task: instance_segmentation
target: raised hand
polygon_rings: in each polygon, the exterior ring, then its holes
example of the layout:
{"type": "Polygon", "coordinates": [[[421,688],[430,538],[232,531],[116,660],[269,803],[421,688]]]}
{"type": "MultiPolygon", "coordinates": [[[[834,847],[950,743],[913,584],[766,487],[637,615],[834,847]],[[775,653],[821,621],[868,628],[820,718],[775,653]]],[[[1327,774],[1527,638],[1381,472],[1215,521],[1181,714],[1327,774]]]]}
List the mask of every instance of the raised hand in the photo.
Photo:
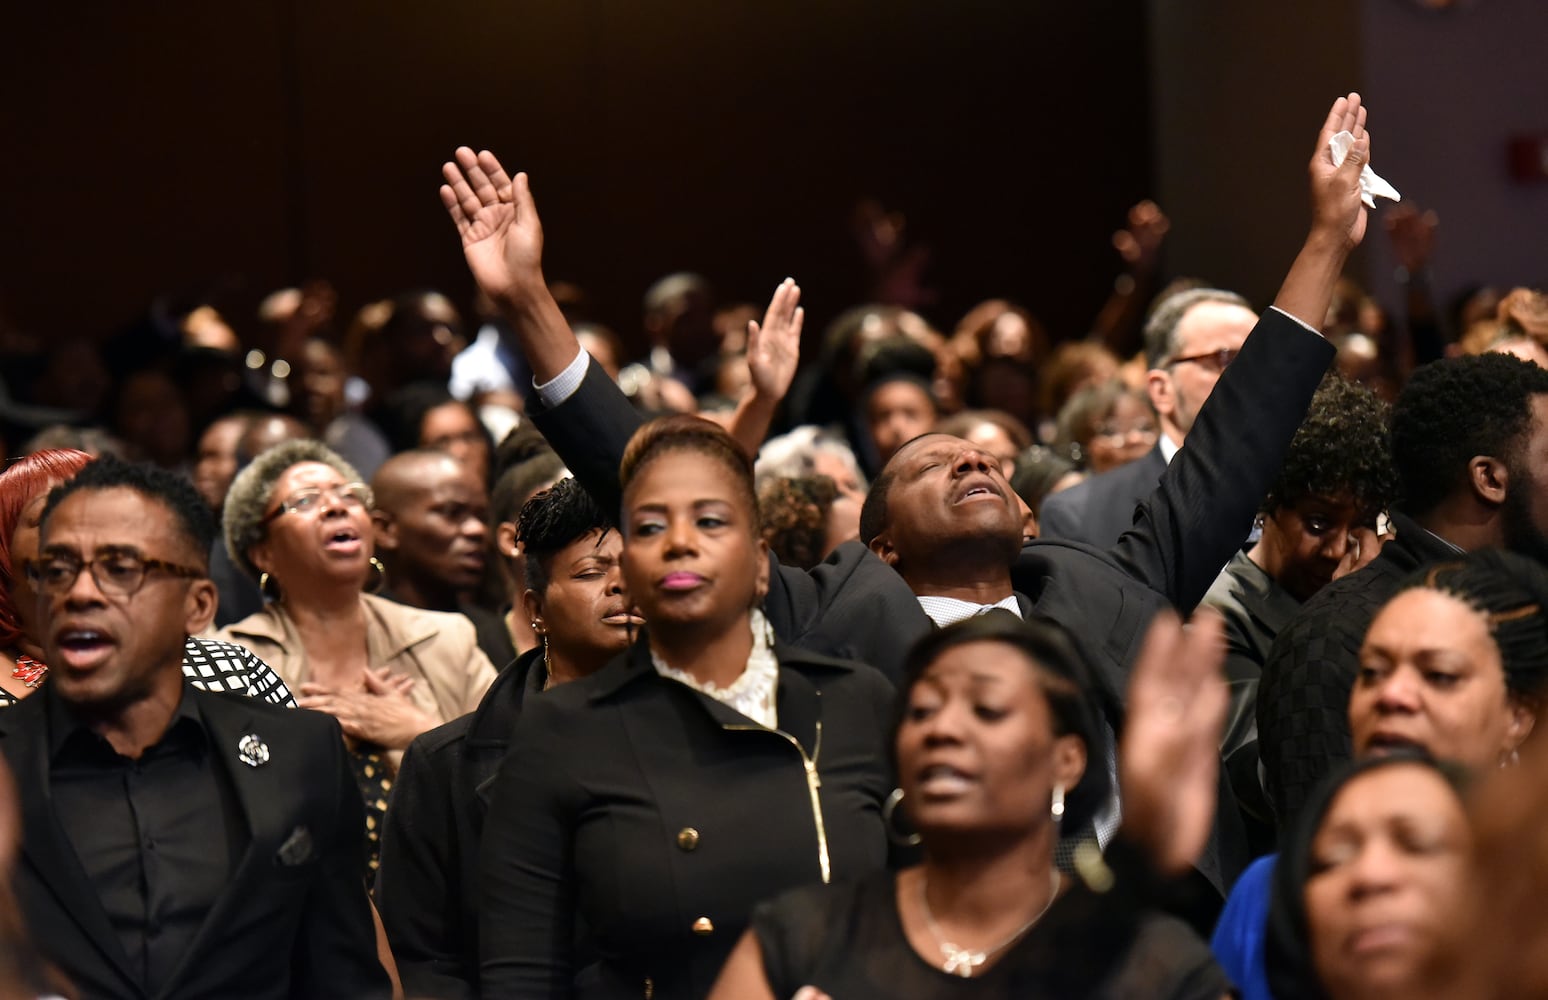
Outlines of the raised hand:
{"type": "Polygon", "coordinates": [[[1127,713],[1119,755],[1119,774],[1126,835],[1145,848],[1160,872],[1175,875],[1187,870],[1204,850],[1212,825],[1218,789],[1219,743],[1229,704],[1229,693],[1221,672],[1226,652],[1222,619],[1213,612],[1202,610],[1185,630],[1174,613],[1162,612],[1151,626],[1130,678],[1127,713]]]}
{"type": "Polygon", "coordinates": [[[509,177],[497,158],[487,150],[475,153],[469,147],[459,147],[441,170],[446,181],[439,189],[440,196],[461,237],[466,261],[480,289],[501,307],[516,307],[537,290],[546,288],[541,269],[543,231],[525,172],[509,177]]]}
{"type": "Polygon", "coordinates": [[[1116,231],[1112,238],[1113,245],[1129,268],[1135,271],[1148,272],[1154,269],[1161,246],[1170,227],[1169,219],[1155,202],[1147,199],[1136,204],[1129,210],[1126,228],[1116,231]]]}
{"type": "Polygon", "coordinates": [[[1341,240],[1347,250],[1357,246],[1364,237],[1368,215],[1361,200],[1360,173],[1370,159],[1370,138],[1366,128],[1366,110],[1358,93],[1352,93],[1335,101],[1321,130],[1309,165],[1313,211],[1313,234],[1341,240]],[[1354,137],[1353,145],[1341,166],[1335,166],[1329,144],[1334,135],[1342,131],[1349,131],[1354,137]]]}
{"type": "Polygon", "coordinates": [[[761,325],[755,320],[749,321],[746,355],[754,390],[769,400],[780,401],[788,390],[798,366],[801,334],[804,321],[804,309],[799,306],[800,288],[792,278],[787,278],[775,289],[761,325]]]}

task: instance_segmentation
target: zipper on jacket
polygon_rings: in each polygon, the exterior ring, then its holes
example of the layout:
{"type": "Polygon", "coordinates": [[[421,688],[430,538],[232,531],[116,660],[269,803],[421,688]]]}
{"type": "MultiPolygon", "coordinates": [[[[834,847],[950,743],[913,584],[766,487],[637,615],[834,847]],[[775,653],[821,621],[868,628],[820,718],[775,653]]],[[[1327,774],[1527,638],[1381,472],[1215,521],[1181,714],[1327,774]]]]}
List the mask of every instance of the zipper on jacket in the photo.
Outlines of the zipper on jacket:
{"type": "Polygon", "coordinates": [[[820,754],[822,735],[822,721],[818,719],[815,726],[815,743],[812,755],[808,756],[797,739],[785,731],[758,725],[724,725],[723,729],[737,731],[757,731],[768,732],[783,738],[797,750],[802,760],[818,843],[818,857],[822,882],[827,885],[831,880],[831,864],[823,814],[819,794],[821,782],[817,769],[817,764],[820,754]]]}

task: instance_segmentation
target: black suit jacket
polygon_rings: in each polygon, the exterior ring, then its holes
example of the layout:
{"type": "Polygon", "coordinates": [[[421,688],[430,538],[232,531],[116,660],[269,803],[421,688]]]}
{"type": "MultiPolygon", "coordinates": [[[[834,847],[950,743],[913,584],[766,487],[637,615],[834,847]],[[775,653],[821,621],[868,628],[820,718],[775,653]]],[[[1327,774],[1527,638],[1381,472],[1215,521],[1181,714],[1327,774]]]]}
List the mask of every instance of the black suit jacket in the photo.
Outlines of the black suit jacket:
{"type": "Polygon", "coordinates": [[[792,887],[821,880],[824,856],[834,881],[862,876],[885,866],[889,852],[879,810],[894,783],[882,747],[891,724],[893,695],[885,681],[870,668],[779,646],[778,732],[764,728],[721,702],[655,672],[644,640],[594,675],[556,687],[525,704],[508,753],[495,779],[480,849],[482,994],[487,997],[686,998],[704,997],[758,902],[792,887]],[[599,961],[591,967],[573,949],[577,917],[589,932],[599,961]]]}
{"type": "Polygon", "coordinates": [[[405,753],[393,790],[382,833],[380,866],[376,878],[376,901],[406,995],[423,1000],[477,997],[479,973],[477,918],[479,895],[478,850],[487,804],[487,794],[526,699],[542,689],[541,649],[532,649],[500,673],[475,711],[418,736],[405,753]]]}
{"type": "MultiPolygon", "coordinates": [[[[1014,588],[1031,599],[1036,612],[1057,619],[1084,643],[1111,695],[1123,696],[1128,672],[1153,614],[1169,605],[1190,613],[1242,542],[1334,352],[1325,340],[1275,310],[1267,310],[1204,406],[1186,442],[1148,497],[1132,510],[1132,528],[1105,550],[1079,542],[1040,539],[1025,546],[1013,569],[1014,588]]],[[[848,542],[810,572],[775,564],[765,610],[780,639],[821,653],[868,662],[895,680],[905,652],[933,626],[902,577],[858,542],[848,542]]],[[[621,506],[618,470],[624,447],[642,419],[599,366],[592,364],[578,392],[551,410],[533,407],[536,425],[599,504],[614,512],[621,506]]]]}
{"type": "MultiPolygon", "coordinates": [[[[389,997],[392,989],[377,956],[373,919],[359,874],[363,858],[363,804],[347,764],[339,724],[323,714],[279,707],[242,696],[210,693],[185,686],[183,695],[196,705],[246,819],[248,847],[181,964],[156,998],[389,997]],[[238,743],[248,734],[257,734],[271,751],[268,763],[254,768],[238,761],[238,743]]],[[[24,824],[22,852],[13,881],[24,919],[37,947],[74,982],[83,997],[149,999],[128,972],[128,960],[51,804],[46,703],[53,693],[46,685],[41,693],[0,714],[0,747],[16,776],[24,824]]]]}
{"type": "Polygon", "coordinates": [[[1088,479],[1070,488],[1051,495],[1044,500],[1038,516],[1039,536],[1046,539],[1077,541],[1103,548],[1113,546],[1122,534],[1134,525],[1136,507],[1155,490],[1168,465],[1159,444],[1143,457],[1088,479]]]}

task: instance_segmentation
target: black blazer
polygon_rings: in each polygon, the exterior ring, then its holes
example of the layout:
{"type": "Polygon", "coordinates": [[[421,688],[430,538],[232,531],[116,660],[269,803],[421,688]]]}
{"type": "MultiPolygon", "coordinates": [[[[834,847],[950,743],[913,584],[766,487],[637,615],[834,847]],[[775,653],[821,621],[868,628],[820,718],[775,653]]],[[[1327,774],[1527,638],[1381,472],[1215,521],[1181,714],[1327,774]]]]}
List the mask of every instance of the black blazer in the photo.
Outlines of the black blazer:
{"type": "MultiPolygon", "coordinates": [[[[248,847],[180,966],[156,997],[163,998],[390,997],[390,982],[378,959],[373,919],[359,874],[363,858],[363,803],[347,763],[339,724],[324,714],[275,706],[243,696],[210,693],[184,686],[184,697],[194,700],[247,822],[248,847]],[[253,768],[238,761],[238,744],[247,733],[260,735],[271,754],[265,765],[253,768]]],[[[149,999],[129,974],[127,957],[51,805],[45,690],[0,714],[0,748],[16,775],[24,824],[22,854],[13,881],[25,922],[37,947],[74,982],[83,997],[149,999]]]]}
{"type": "Polygon", "coordinates": [[[487,786],[494,778],[525,700],[542,689],[541,648],[523,654],[497,677],[476,710],[418,736],[406,751],[394,785],[382,832],[380,866],[376,878],[376,901],[406,995],[424,1000],[477,997],[479,973],[477,915],[479,899],[478,846],[487,809],[487,786]]]}
{"type": "MultiPolygon", "coordinates": [[[[1169,605],[1189,614],[1249,532],[1254,517],[1335,351],[1324,339],[1274,309],[1264,311],[1237,360],[1223,374],[1181,448],[1148,497],[1132,510],[1132,528],[1107,549],[1076,542],[1039,539],[1026,545],[1013,569],[1014,588],[1031,599],[1036,612],[1057,619],[1083,641],[1112,697],[1122,697],[1128,672],[1153,614],[1169,605]]],[[[908,647],[933,627],[902,577],[857,542],[849,542],[810,572],[774,564],[765,610],[780,640],[820,652],[873,664],[894,680],[908,647]]],[[[579,391],[551,411],[534,405],[533,420],[582,484],[606,510],[618,511],[621,503],[618,469],[625,445],[642,418],[597,364],[591,364],[579,391]]]]}
{"type": "Polygon", "coordinates": [[[483,996],[703,998],[757,903],[787,889],[823,879],[851,879],[883,868],[889,852],[879,810],[893,785],[884,752],[892,716],[892,690],[877,671],[779,646],[778,731],[765,729],[729,707],[655,671],[643,640],[597,674],[556,688],[526,705],[495,781],[481,846],[482,897],[479,912],[483,996]],[[584,969],[572,950],[577,917],[586,925],[599,961],[584,969]]]}
{"type": "Polygon", "coordinates": [[[1134,524],[1136,507],[1155,490],[1168,465],[1159,444],[1141,458],[1090,478],[1072,487],[1046,497],[1038,515],[1039,537],[1082,542],[1104,548],[1110,547],[1134,524]]]}

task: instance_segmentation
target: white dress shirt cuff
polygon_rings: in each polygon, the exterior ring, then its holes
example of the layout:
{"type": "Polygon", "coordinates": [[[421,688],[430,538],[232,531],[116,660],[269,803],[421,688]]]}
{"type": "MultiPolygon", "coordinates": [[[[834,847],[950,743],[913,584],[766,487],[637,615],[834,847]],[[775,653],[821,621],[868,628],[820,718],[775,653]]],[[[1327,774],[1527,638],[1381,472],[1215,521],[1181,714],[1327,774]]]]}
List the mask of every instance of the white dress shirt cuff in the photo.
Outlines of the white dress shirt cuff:
{"type": "Polygon", "coordinates": [[[589,354],[583,350],[578,350],[575,358],[563,371],[547,382],[540,384],[534,378],[533,385],[540,401],[546,410],[555,408],[572,396],[581,386],[589,367],[589,354]]]}
{"type": "Polygon", "coordinates": [[[1285,316],[1310,332],[1319,336],[1323,336],[1322,332],[1316,327],[1296,316],[1276,306],[1271,305],[1269,308],[1285,316]]]}

